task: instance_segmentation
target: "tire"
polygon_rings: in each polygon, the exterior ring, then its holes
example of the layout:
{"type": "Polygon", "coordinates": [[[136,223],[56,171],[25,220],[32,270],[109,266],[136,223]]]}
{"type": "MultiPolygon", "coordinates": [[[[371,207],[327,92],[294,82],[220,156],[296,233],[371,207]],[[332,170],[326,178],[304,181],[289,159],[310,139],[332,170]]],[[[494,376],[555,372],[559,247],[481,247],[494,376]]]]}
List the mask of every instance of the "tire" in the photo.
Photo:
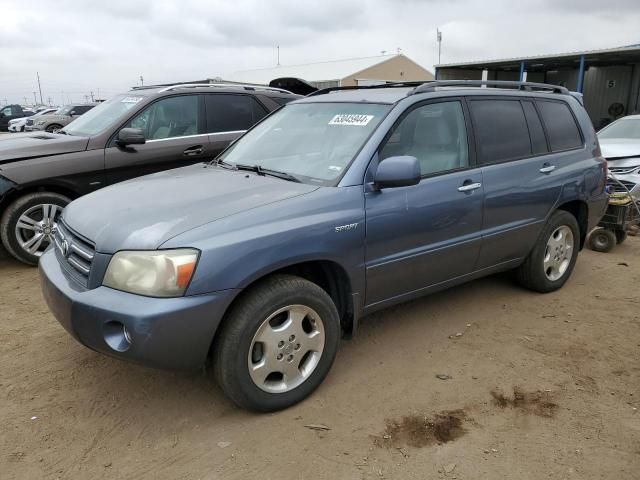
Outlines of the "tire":
{"type": "Polygon", "coordinates": [[[288,275],[274,275],[253,286],[239,299],[226,316],[212,348],[213,372],[215,379],[227,396],[238,406],[250,410],[265,412],[280,410],[300,402],[308,396],[320,385],[332,366],[338,347],[341,332],[339,316],[335,305],[327,293],[317,285],[299,277],[288,275]],[[293,328],[297,325],[302,326],[302,330],[293,328]],[[299,312],[311,311],[304,316],[299,312]],[[288,377],[282,372],[292,372],[288,377]],[[265,380],[254,381],[259,376],[265,380]],[[302,319],[296,323],[292,318],[302,319]],[[314,342],[315,348],[307,345],[314,342]],[[324,336],[324,343],[320,335],[320,331],[324,336]],[[272,317],[271,324],[266,321],[272,317]],[[285,328],[290,323],[293,327],[285,328]]]}
{"type": "Polygon", "coordinates": [[[8,206],[0,218],[0,238],[6,250],[15,258],[26,264],[37,265],[39,258],[51,241],[55,232],[56,222],[64,207],[69,203],[70,199],[60,194],[49,192],[36,192],[20,197],[8,206]],[[25,216],[29,219],[26,223],[32,228],[17,228],[19,219],[25,216]],[[48,220],[43,222],[44,214],[48,213],[48,220]],[[28,243],[33,240],[38,234],[41,236],[30,244],[28,243]]]}
{"type": "Polygon", "coordinates": [[[617,242],[616,234],[612,231],[601,227],[599,227],[592,231],[589,237],[589,245],[592,250],[605,253],[611,251],[617,242]]]}
{"type": "Polygon", "coordinates": [[[58,124],[51,124],[53,125],[48,125],[45,129],[46,132],[50,133],[54,133],[55,131],[60,129],[64,127],[63,126],[58,124]]]}
{"type": "Polygon", "coordinates": [[[578,224],[574,216],[568,212],[559,209],[551,215],[535,244],[525,261],[516,271],[516,278],[522,286],[531,290],[542,293],[552,292],[561,288],[570,276],[575,265],[579,249],[580,233],[578,224]],[[568,242],[563,247],[561,242],[568,242]]]}
{"type": "Polygon", "coordinates": [[[622,230],[616,230],[615,233],[616,238],[616,242],[618,245],[623,243],[626,241],[627,237],[627,232],[622,230]]]}

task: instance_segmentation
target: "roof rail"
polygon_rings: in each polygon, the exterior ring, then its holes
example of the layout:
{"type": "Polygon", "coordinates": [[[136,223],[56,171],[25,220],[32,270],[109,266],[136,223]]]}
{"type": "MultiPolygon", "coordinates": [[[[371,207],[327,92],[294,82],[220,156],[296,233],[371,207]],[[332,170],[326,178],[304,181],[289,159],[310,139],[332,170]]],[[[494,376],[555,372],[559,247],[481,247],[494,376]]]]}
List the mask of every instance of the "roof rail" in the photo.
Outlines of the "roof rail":
{"type": "Polygon", "coordinates": [[[369,89],[386,88],[390,87],[394,88],[407,87],[416,87],[421,85],[425,83],[424,81],[410,81],[406,82],[393,82],[374,85],[358,86],[344,86],[330,87],[318,90],[307,95],[308,97],[326,94],[335,91],[369,89]]]}
{"type": "Polygon", "coordinates": [[[434,91],[437,87],[480,87],[485,86],[489,87],[513,89],[530,91],[539,90],[543,90],[550,91],[554,93],[565,94],[570,94],[568,89],[561,86],[540,83],[513,81],[481,80],[436,80],[432,81],[424,82],[409,93],[409,95],[434,91]]]}
{"type": "Polygon", "coordinates": [[[241,88],[245,90],[265,90],[279,92],[279,93],[292,94],[289,91],[282,89],[271,87],[258,85],[234,83],[208,83],[206,84],[178,84],[164,87],[157,92],[160,93],[177,89],[182,88],[199,88],[203,87],[218,88],[223,88],[236,87],[241,88]]]}

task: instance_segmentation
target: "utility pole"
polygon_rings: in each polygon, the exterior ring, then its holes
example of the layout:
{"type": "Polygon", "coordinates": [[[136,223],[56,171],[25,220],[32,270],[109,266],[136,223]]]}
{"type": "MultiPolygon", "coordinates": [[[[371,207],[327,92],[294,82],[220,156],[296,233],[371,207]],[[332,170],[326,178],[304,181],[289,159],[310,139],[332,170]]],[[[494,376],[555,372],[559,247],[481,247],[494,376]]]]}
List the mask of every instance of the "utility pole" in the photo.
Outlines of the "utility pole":
{"type": "Polygon", "coordinates": [[[144,86],[143,80],[143,76],[141,74],[140,78],[140,82],[141,86],[144,86]]]}
{"type": "Polygon", "coordinates": [[[39,72],[37,72],[37,79],[39,92],[40,98],[40,102],[42,105],[43,101],[41,86],[40,81],[39,72]]]}
{"type": "Polygon", "coordinates": [[[91,101],[92,102],[94,102],[94,95],[93,91],[90,91],[91,101]]]}
{"type": "Polygon", "coordinates": [[[277,66],[280,66],[280,47],[278,44],[277,49],[277,66]]]}
{"type": "Polygon", "coordinates": [[[48,100],[48,106],[51,107],[52,103],[52,99],[49,95],[48,100]]]}
{"type": "Polygon", "coordinates": [[[35,90],[33,93],[34,97],[34,103],[33,105],[35,106],[37,102],[36,94],[35,90]]]}
{"type": "Polygon", "coordinates": [[[437,32],[438,52],[438,64],[442,63],[441,62],[441,50],[442,36],[442,32],[438,29],[437,28],[437,32]]]}

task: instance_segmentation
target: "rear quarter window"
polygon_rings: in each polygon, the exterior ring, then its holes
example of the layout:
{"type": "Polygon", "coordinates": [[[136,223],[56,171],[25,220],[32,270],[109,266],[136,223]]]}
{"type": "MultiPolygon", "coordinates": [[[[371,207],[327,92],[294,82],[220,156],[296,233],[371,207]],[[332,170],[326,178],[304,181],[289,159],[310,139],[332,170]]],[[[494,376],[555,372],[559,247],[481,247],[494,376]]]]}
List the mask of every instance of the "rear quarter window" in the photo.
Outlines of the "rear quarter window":
{"type": "Polygon", "coordinates": [[[545,126],[550,146],[552,151],[558,151],[574,149],[582,147],[583,142],[579,129],[573,116],[567,104],[563,102],[538,100],[536,103],[545,126]]]}
{"type": "Polygon", "coordinates": [[[488,99],[484,100],[473,100],[469,102],[474,129],[477,141],[480,162],[484,164],[499,162],[526,157],[532,154],[530,137],[524,112],[519,100],[509,100],[488,99]]]}

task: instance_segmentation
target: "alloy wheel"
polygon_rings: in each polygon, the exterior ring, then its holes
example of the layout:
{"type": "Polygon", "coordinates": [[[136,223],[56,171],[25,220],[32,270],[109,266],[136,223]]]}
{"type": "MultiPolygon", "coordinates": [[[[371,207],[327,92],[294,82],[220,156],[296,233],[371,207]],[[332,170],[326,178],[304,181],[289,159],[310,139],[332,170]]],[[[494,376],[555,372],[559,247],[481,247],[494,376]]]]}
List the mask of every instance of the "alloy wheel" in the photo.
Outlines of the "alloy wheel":
{"type": "Polygon", "coordinates": [[[323,322],[319,315],[310,307],[302,305],[290,305],[279,309],[262,322],[252,340],[248,357],[248,365],[250,376],[257,387],[269,393],[284,393],[296,388],[309,378],[317,366],[323,353],[325,342],[325,334],[323,322]]]}
{"type": "Polygon", "coordinates": [[[40,257],[52,241],[57,229],[57,220],[62,212],[63,208],[58,205],[52,204],[40,204],[27,209],[19,218],[15,228],[15,233],[17,241],[22,249],[32,255],[40,257]]]}
{"type": "Polygon", "coordinates": [[[562,225],[554,230],[547,243],[543,260],[544,264],[544,271],[547,278],[552,281],[557,281],[563,276],[568,269],[572,259],[574,246],[574,235],[570,228],[566,225],[562,225]]]}

